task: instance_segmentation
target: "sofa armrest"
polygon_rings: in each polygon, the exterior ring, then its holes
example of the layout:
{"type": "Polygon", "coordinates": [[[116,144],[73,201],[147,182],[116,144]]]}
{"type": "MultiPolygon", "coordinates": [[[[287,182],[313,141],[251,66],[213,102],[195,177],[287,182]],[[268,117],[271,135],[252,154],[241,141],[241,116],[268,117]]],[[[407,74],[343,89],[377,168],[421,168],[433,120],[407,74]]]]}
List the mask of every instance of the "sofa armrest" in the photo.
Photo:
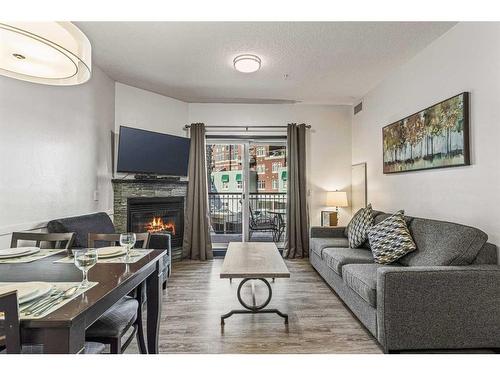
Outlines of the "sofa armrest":
{"type": "Polygon", "coordinates": [[[500,267],[495,265],[474,265],[468,266],[390,267],[379,269],[377,273],[377,338],[385,350],[483,348],[500,348],[500,267]]]}
{"type": "Polygon", "coordinates": [[[310,229],[310,234],[311,238],[342,238],[346,237],[344,235],[345,227],[330,227],[312,226],[310,229]]]}

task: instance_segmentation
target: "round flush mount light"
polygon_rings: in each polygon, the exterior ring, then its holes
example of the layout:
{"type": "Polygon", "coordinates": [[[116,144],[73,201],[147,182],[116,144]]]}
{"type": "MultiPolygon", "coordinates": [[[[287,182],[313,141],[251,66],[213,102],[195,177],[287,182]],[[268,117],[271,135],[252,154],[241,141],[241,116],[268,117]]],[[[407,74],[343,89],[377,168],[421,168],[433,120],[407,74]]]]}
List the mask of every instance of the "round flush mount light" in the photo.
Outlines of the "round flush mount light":
{"type": "Polygon", "coordinates": [[[14,22],[4,23],[0,22],[0,74],[13,78],[36,83],[52,85],[75,85],[83,83],[89,80],[91,75],[91,44],[83,32],[70,22],[14,22]]]}
{"type": "Polygon", "coordinates": [[[243,54],[235,57],[233,61],[234,68],[238,71],[244,73],[251,73],[256,71],[260,69],[261,65],[261,60],[258,56],[250,54],[243,54]]]}

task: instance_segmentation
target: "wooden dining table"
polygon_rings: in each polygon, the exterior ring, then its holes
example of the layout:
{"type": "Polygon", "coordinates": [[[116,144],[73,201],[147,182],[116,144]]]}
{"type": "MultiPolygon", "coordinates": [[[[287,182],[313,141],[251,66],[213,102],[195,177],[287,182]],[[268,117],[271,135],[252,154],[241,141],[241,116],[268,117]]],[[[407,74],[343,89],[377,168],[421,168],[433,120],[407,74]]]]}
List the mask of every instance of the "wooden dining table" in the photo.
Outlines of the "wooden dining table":
{"type": "MultiPolygon", "coordinates": [[[[147,338],[147,350],[149,354],[158,353],[158,341],[162,293],[162,273],[165,272],[162,260],[168,250],[153,250],[136,262],[128,264],[120,263],[98,263],[89,270],[89,281],[98,283],[93,287],[53,312],[39,319],[21,320],[21,335],[23,344],[42,345],[43,353],[78,353],[83,350],[85,339],[85,330],[99,318],[103,313],[145,281],[147,296],[146,334],[147,338]]],[[[82,280],[82,273],[73,263],[53,263],[67,255],[63,252],[52,256],[28,263],[8,264],[0,264],[0,282],[17,282],[34,281],[57,282],[77,282],[82,280]]]]}

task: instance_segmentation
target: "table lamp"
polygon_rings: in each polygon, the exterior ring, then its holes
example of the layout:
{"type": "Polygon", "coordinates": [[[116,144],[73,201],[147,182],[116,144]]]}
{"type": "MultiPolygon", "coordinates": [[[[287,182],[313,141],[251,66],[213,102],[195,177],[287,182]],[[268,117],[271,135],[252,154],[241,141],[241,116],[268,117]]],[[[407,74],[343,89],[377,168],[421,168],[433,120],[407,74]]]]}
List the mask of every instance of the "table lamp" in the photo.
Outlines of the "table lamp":
{"type": "Polygon", "coordinates": [[[335,207],[336,210],[330,213],[330,226],[337,226],[338,224],[339,213],[338,210],[339,207],[348,207],[347,193],[343,191],[331,191],[327,193],[327,200],[326,205],[330,207],[335,207]]]}

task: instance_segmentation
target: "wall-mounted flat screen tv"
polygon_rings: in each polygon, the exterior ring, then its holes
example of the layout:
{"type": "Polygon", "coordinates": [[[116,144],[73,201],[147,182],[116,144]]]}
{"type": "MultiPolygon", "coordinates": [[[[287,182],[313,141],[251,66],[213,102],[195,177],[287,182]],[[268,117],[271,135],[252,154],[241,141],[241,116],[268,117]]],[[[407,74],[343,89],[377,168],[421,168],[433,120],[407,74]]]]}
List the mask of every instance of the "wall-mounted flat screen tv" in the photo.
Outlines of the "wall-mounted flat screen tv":
{"type": "Polygon", "coordinates": [[[190,139],[188,138],[155,132],[123,126],[121,126],[119,136],[118,158],[117,165],[117,172],[124,173],[149,174],[175,176],[187,176],[189,155],[190,139]]]}

